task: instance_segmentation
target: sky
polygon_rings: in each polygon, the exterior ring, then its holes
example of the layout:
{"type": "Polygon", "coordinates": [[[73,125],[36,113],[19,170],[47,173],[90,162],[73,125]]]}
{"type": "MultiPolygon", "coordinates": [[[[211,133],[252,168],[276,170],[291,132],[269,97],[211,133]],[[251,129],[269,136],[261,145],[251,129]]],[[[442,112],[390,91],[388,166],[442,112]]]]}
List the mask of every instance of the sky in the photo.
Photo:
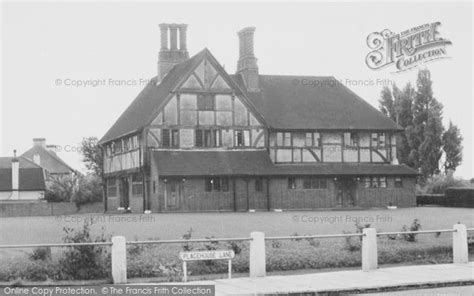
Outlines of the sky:
{"type": "Polygon", "coordinates": [[[450,120],[459,127],[464,138],[464,160],[455,175],[466,178],[473,178],[473,147],[472,36],[472,4],[467,2],[425,2],[415,3],[366,2],[304,3],[267,2],[217,3],[84,2],[80,3],[32,2],[1,2],[1,101],[0,156],[12,156],[14,148],[21,153],[32,147],[32,138],[45,137],[48,144],[59,144],[58,154],[75,169],[84,170],[78,148],[83,137],[102,137],[150,79],[157,75],[157,58],[160,47],[159,23],[188,23],[187,45],[191,56],[207,47],[230,74],[235,72],[238,56],[238,44],[237,31],[248,26],[255,26],[255,52],[261,74],[334,76],[373,106],[377,108],[381,89],[394,83],[401,88],[408,82],[416,83],[417,69],[400,73],[393,73],[393,67],[374,71],[366,66],[365,59],[370,50],[365,41],[370,33],[389,29],[394,32],[400,32],[426,23],[441,22],[440,35],[453,43],[447,49],[448,58],[422,65],[431,71],[434,95],[444,106],[444,122],[446,126],[450,120]]]}

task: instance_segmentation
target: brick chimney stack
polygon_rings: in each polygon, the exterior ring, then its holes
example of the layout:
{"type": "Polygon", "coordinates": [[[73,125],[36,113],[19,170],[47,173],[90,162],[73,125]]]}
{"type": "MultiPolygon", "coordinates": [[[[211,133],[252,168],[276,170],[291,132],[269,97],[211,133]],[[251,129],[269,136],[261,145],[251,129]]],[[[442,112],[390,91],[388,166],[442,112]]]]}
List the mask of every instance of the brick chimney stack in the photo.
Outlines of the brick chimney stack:
{"type": "Polygon", "coordinates": [[[236,74],[240,74],[242,77],[248,92],[259,92],[259,78],[257,60],[254,54],[254,37],[255,27],[246,27],[238,32],[239,42],[239,57],[236,74]]]}
{"type": "Polygon", "coordinates": [[[185,61],[189,58],[186,41],[186,36],[187,24],[167,24],[163,23],[159,25],[161,34],[161,48],[159,53],[158,66],[158,80],[161,81],[166,75],[175,65],[185,61]],[[179,49],[178,46],[178,32],[179,34],[179,49]]]}
{"type": "Polygon", "coordinates": [[[33,138],[33,142],[34,146],[39,146],[41,147],[46,148],[46,139],[44,138],[33,138]]]}

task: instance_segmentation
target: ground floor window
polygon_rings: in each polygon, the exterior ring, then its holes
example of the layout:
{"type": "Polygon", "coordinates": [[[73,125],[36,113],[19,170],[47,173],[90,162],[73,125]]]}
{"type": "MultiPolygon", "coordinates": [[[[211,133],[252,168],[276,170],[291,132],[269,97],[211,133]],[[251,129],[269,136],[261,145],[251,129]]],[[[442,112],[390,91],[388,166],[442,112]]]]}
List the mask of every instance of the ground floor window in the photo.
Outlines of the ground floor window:
{"type": "Polygon", "coordinates": [[[364,188],[387,188],[387,181],[386,177],[365,177],[364,180],[364,188]]]}
{"type": "Polygon", "coordinates": [[[117,181],[115,178],[109,178],[111,179],[107,179],[107,197],[116,197],[118,196],[118,192],[117,181]]]}
{"type": "Polygon", "coordinates": [[[143,192],[143,176],[139,174],[137,174],[132,176],[132,195],[135,196],[141,196],[143,192]]]}
{"type": "Polygon", "coordinates": [[[229,190],[229,179],[225,177],[212,177],[210,178],[206,178],[205,183],[205,191],[210,192],[220,192],[220,191],[224,192],[228,192],[229,190]]]}
{"type": "Polygon", "coordinates": [[[394,186],[398,188],[402,188],[403,186],[403,182],[402,178],[399,177],[395,178],[394,185],[394,186]]]}
{"type": "Polygon", "coordinates": [[[288,189],[295,189],[297,188],[296,183],[296,179],[292,177],[289,177],[288,180],[288,189]]]}
{"type": "Polygon", "coordinates": [[[328,180],[319,178],[311,177],[307,177],[303,178],[303,188],[306,189],[326,189],[327,187],[327,181],[328,180]]]}

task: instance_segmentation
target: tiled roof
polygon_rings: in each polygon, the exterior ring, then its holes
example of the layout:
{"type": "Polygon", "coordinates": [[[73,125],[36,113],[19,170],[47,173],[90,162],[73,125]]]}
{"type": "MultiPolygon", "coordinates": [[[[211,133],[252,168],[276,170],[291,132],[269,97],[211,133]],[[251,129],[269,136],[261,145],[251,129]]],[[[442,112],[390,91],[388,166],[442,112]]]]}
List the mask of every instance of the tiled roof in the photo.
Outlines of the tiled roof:
{"type": "Polygon", "coordinates": [[[270,173],[273,169],[273,165],[266,151],[261,150],[259,151],[254,150],[252,151],[154,151],[153,156],[157,166],[159,175],[168,176],[188,176],[211,175],[264,175],[270,173]]]}
{"type": "MultiPolygon", "coordinates": [[[[45,183],[43,169],[37,165],[25,158],[19,156],[19,191],[45,190],[45,183]]],[[[11,180],[12,175],[11,168],[12,157],[0,157],[0,191],[11,191],[12,179],[11,180]]]]}
{"type": "Polygon", "coordinates": [[[153,157],[158,169],[159,176],[196,176],[229,175],[253,176],[258,175],[262,176],[311,175],[323,175],[327,176],[348,175],[358,176],[377,175],[408,175],[412,176],[417,175],[416,171],[404,165],[352,163],[327,163],[305,164],[273,164],[267,152],[263,150],[217,151],[153,151],[153,157]]]}
{"type": "MultiPolygon", "coordinates": [[[[385,116],[375,108],[333,77],[295,76],[259,75],[259,84],[261,91],[257,93],[247,93],[247,97],[253,102],[257,109],[263,116],[270,127],[277,129],[316,129],[339,130],[343,129],[362,130],[397,130],[401,129],[397,124],[385,116]]],[[[242,80],[239,75],[231,75],[233,79],[243,87],[242,80]]]]}
{"type": "MultiPolygon", "coordinates": [[[[259,75],[261,92],[246,94],[251,104],[253,104],[269,126],[278,129],[336,129],[373,130],[397,130],[401,128],[333,77],[294,76],[259,75]]],[[[150,82],[140,93],[98,143],[103,143],[140,130],[152,121],[171,92],[185,76],[189,72],[207,55],[213,57],[208,49],[204,49],[193,57],[173,67],[157,86],[157,77],[152,78],[150,82]]],[[[237,75],[229,75],[237,86],[236,93],[245,89],[241,77],[237,75]]]]}
{"type": "Polygon", "coordinates": [[[173,67],[157,86],[157,77],[152,78],[146,87],[140,93],[102,138],[98,143],[103,143],[139,130],[151,122],[159,109],[170,93],[183,77],[187,73],[196,66],[208,50],[205,49],[186,61],[173,67]]]}
{"type": "Polygon", "coordinates": [[[22,154],[21,156],[33,161],[35,154],[38,154],[40,158],[40,166],[44,168],[47,171],[52,174],[65,174],[76,171],[63,161],[55,152],[43,147],[35,145],[31,148],[22,154]]]}

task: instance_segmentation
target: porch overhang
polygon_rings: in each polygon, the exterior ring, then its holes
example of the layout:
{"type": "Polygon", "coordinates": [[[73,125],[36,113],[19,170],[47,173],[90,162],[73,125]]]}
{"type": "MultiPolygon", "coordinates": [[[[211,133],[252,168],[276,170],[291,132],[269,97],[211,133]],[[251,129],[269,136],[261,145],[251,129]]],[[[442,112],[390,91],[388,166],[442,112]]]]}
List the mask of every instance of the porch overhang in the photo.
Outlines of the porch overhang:
{"type": "Polygon", "coordinates": [[[308,175],[329,176],[414,176],[419,175],[416,171],[404,165],[379,164],[361,163],[319,163],[297,164],[274,164],[265,150],[217,150],[213,151],[205,150],[199,151],[197,150],[189,151],[158,150],[153,152],[153,162],[156,166],[160,177],[226,176],[300,176],[308,175]]]}

